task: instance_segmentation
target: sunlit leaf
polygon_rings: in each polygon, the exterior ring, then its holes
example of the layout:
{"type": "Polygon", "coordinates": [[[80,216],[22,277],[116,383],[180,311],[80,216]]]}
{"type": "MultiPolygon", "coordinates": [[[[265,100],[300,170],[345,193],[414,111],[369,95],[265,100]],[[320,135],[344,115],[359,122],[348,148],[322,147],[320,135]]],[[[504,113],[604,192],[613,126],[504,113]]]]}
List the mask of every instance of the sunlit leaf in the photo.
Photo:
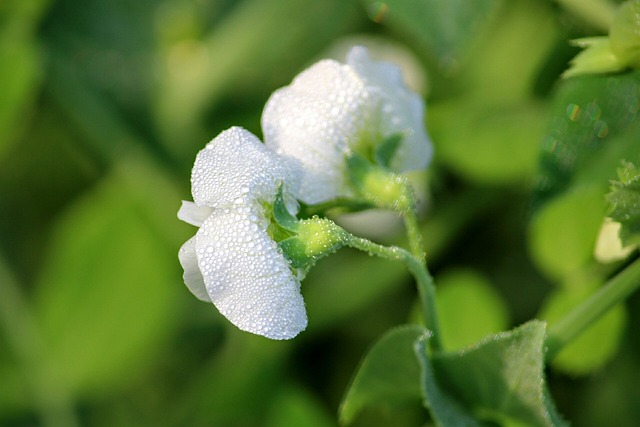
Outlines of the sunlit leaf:
{"type": "Polygon", "coordinates": [[[539,150],[539,142],[543,132],[546,116],[543,107],[534,103],[489,107],[484,104],[454,101],[444,104],[436,104],[431,108],[429,116],[430,128],[438,158],[467,179],[484,183],[500,184],[523,180],[533,175],[536,169],[539,150]]]}
{"type": "Polygon", "coordinates": [[[592,260],[596,240],[605,212],[605,204],[604,195],[598,186],[581,186],[548,202],[537,213],[530,226],[530,245],[533,258],[541,269],[554,279],[563,279],[585,266],[592,260]]]}

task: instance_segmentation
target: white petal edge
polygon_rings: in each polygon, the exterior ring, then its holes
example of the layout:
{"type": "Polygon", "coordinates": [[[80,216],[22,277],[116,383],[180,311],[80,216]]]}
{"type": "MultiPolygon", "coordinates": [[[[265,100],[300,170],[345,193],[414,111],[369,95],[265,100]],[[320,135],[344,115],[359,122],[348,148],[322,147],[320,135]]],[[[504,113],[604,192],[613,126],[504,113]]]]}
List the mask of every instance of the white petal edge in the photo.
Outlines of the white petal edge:
{"type": "Polygon", "coordinates": [[[230,208],[217,209],[207,218],[195,237],[195,246],[198,263],[210,299],[222,314],[240,329],[272,339],[280,340],[293,338],[307,327],[307,318],[298,280],[292,273],[289,264],[279,251],[277,245],[266,232],[266,223],[260,212],[246,206],[230,208]]]}
{"type": "Polygon", "coordinates": [[[177,215],[179,219],[187,223],[195,226],[200,227],[206,218],[211,214],[213,209],[207,206],[199,206],[192,202],[188,201],[182,201],[182,204],[179,210],[177,215]]]}
{"type": "Polygon", "coordinates": [[[195,297],[203,301],[211,303],[211,300],[207,292],[203,277],[200,271],[195,251],[195,236],[183,244],[179,251],[178,257],[184,271],[183,279],[187,287],[195,297]]]}

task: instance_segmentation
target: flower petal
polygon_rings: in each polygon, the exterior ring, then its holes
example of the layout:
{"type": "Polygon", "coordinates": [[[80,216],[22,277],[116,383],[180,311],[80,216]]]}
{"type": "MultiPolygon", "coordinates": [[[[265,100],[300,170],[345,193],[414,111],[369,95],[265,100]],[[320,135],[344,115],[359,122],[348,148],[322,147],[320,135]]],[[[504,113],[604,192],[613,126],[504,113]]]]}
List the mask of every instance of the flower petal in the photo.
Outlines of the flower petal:
{"type": "Polygon", "coordinates": [[[273,339],[290,339],[306,328],[307,320],[304,304],[300,291],[300,283],[293,275],[288,263],[266,231],[267,224],[262,215],[260,205],[251,207],[245,206],[217,209],[207,218],[195,237],[196,254],[209,297],[221,313],[235,325],[243,330],[273,339]]]}
{"type": "MultiPolygon", "coordinates": [[[[249,201],[270,202],[274,201],[277,188],[281,185],[287,187],[296,181],[290,178],[288,171],[279,158],[262,144],[258,138],[248,131],[239,127],[233,127],[221,133],[215,138],[202,150],[198,154],[192,172],[192,192],[195,203],[199,206],[208,206],[214,208],[225,207],[233,204],[246,205],[249,201]]],[[[284,194],[290,193],[289,189],[285,189],[284,194]]]]}
{"type": "Polygon", "coordinates": [[[350,141],[364,128],[367,97],[363,83],[350,67],[331,60],[322,60],[295,77],[291,85],[280,89],[271,96],[266,105],[262,117],[262,126],[266,145],[288,160],[290,168],[302,177],[300,187],[296,193],[297,198],[309,204],[314,204],[349,194],[346,179],[344,156],[348,153],[350,141]]]}
{"type": "Polygon", "coordinates": [[[205,286],[204,280],[199,267],[195,252],[195,237],[188,240],[180,249],[178,256],[184,271],[183,278],[186,285],[191,292],[199,299],[206,302],[211,302],[205,286]]]}
{"type": "Polygon", "coordinates": [[[182,204],[179,210],[177,215],[179,219],[185,222],[195,226],[200,227],[204,221],[212,212],[212,208],[207,206],[199,206],[192,202],[186,201],[182,201],[182,204]]]}
{"type": "Polygon", "coordinates": [[[402,141],[391,162],[391,169],[400,172],[424,168],[428,165],[432,155],[432,145],[426,131],[424,123],[424,104],[422,98],[404,84],[400,69],[392,63],[381,61],[375,61],[370,58],[365,48],[357,46],[351,49],[347,57],[347,64],[353,68],[364,82],[371,97],[380,99],[380,106],[379,117],[373,119],[378,127],[379,137],[384,138],[394,134],[399,133],[403,135],[402,141]]]}

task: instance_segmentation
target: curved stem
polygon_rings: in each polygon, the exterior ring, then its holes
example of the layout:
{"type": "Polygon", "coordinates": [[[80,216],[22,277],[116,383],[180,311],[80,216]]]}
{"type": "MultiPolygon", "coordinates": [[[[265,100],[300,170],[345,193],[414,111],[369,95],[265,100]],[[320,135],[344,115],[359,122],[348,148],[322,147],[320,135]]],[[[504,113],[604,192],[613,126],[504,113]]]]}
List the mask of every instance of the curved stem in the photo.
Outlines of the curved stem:
{"type": "Polygon", "coordinates": [[[416,280],[421,300],[426,327],[433,332],[433,339],[431,340],[434,350],[442,350],[440,339],[438,315],[436,311],[435,290],[432,277],[427,270],[426,266],[422,259],[419,259],[406,250],[395,246],[388,247],[374,243],[366,239],[350,235],[346,245],[352,247],[382,258],[399,261],[405,264],[416,280]]]}
{"type": "Polygon", "coordinates": [[[640,260],[639,258],[614,277],[588,299],[568,313],[564,318],[549,328],[546,342],[548,349],[546,357],[550,360],[565,346],[574,338],[590,326],[611,308],[624,300],[640,287],[640,260]]]}
{"type": "Polygon", "coordinates": [[[420,227],[418,221],[416,211],[415,209],[411,209],[403,214],[403,219],[407,233],[412,255],[420,260],[425,260],[425,252],[423,239],[420,227]]]}

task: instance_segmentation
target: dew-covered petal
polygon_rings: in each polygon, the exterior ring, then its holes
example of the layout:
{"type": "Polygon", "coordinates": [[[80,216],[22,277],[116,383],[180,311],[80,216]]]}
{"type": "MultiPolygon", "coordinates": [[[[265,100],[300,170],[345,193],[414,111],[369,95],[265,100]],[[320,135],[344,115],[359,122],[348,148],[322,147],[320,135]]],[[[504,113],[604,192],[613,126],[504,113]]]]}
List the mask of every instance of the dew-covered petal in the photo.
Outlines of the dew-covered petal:
{"type": "Polygon", "coordinates": [[[353,68],[366,85],[366,89],[372,98],[380,99],[379,109],[373,118],[372,125],[377,126],[377,131],[381,139],[400,132],[403,136],[402,142],[391,161],[391,169],[400,172],[424,168],[428,165],[432,155],[432,145],[426,131],[424,123],[424,103],[421,97],[406,86],[403,80],[400,69],[392,63],[381,61],[375,61],[370,58],[365,48],[357,46],[351,49],[347,57],[347,64],[353,68]]]}
{"type": "Polygon", "coordinates": [[[244,207],[218,208],[207,218],[195,237],[195,246],[198,263],[209,297],[221,313],[240,329],[272,339],[290,339],[306,328],[307,320],[304,304],[300,291],[300,284],[291,271],[289,264],[279,251],[277,245],[267,233],[265,220],[261,218],[262,212],[244,207]]]}
{"type": "Polygon", "coordinates": [[[212,212],[212,208],[208,206],[199,206],[192,202],[188,201],[182,201],[182,204],[179,210],[177,215],[179,219],[187,223],[195,226],[200,227],[204,221],[212,212]]]}
{"type": "Polygon", "coordinates": [[[271,96],[266,105],[262,117],[262,126],[266,145],[286,159],[290,168],[301,178],[301,185],[296,193],[297,198],[309,204],[314,204],[350,194],[346,180],[344,156],[350,149],[350,145],[364,128],[367,119],[365,105],[369,101],[362,82],[350,67],[331,60],[323,60],[310,67],[297,76],[289,86],[280,89],[271,96]]]}
{"type": "Polygon", "coordinates": [[[195,250],[195,237],[190,239],[180,248],[178,256],[184,271],[183,278],[188,289],[199,299],[206,302],[211,302],[205,286],[204,280],[199,268],[195,250]]]}
{"type": "Polygon", "coordinates": [[[298,182],[290,176],[290,172],[276,154],[267,149],[255,135],[240,127],[233,127],[221,133],[215,138],[202,150],[198,154],[192,172],[191,182],[194,201],[198,206],[208,206],[214,208],[224,207],[234,204],[243,206],[256,201],[265,202],[273,202],[279,186],[283,184],[285,194],[290,193],[288,187],[298,182]]]}

